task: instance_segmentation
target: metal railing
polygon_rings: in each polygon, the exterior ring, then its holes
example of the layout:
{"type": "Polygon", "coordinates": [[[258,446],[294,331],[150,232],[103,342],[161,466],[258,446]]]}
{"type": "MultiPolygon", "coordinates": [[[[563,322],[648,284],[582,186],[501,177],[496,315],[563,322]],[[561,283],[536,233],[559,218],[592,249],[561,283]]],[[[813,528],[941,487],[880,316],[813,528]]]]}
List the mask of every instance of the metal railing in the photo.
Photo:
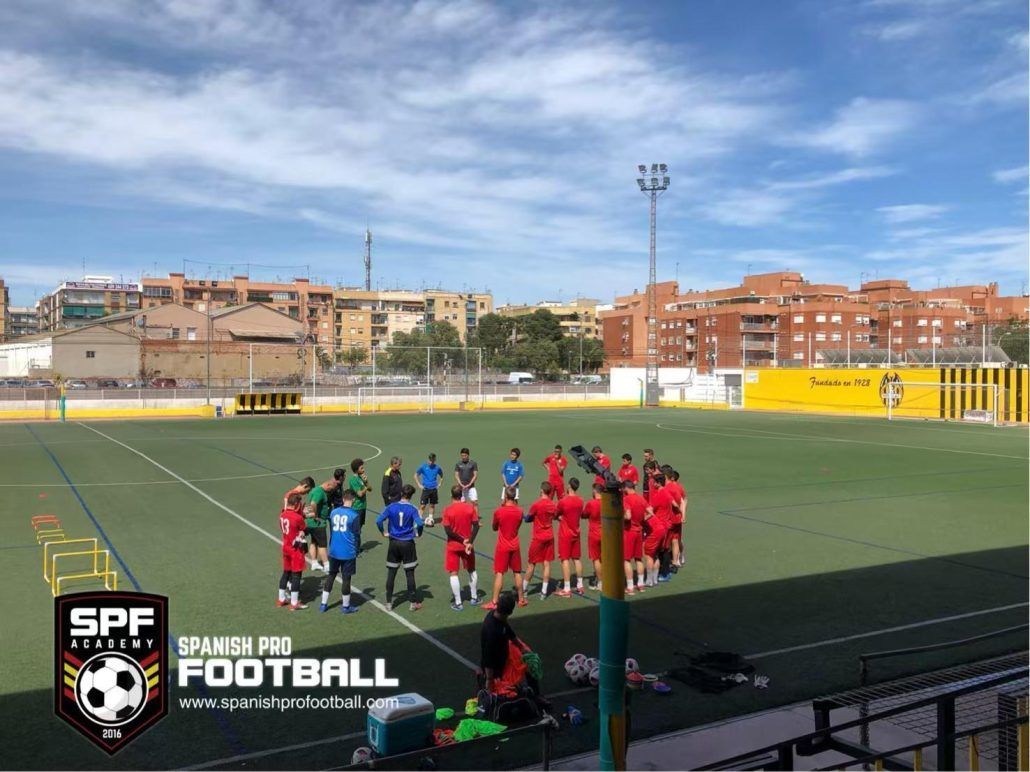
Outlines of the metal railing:
{"type": "MultiPolygon", "coordinates": [[[[957,731],[955,725],[955,702],[961,697],[1007,684],[1026,677],[1025,673],[1008,673],[973,684],[838,724],[818,728],[812,732],[758,748],[699,767],[699,770],[742,768],[754,760],[776,757],[771,766],[764,763],[759,767],[749,766],[745,768],[793,770],[796,756],[809,756],[828,751],[838,751],[850,756],[851,760],[815,769],[844,769],[851,766],[871,764],[884,769],[921,769],[922,751],[929,748],[936,749],[938,769],[955,769],[955,744],[957,740],[1010,727],[1027,726],[1026,701],[1022,705],[1022,714],[1010,719],[957,731]],[[936,711],[936,737],[884,751],[878,751],[842,741],[834,736],[850,729],[861,729],[864,725],[930,706],[936,711]],[[895,757],[907,753],[914,753],[913,762],[909,764],[895,757]],[[855,752],[864,751],[864,756],[855,752]]],[[[1019,759],[1026,760],[1027,731],[1019,731],[1019,759]]]]}

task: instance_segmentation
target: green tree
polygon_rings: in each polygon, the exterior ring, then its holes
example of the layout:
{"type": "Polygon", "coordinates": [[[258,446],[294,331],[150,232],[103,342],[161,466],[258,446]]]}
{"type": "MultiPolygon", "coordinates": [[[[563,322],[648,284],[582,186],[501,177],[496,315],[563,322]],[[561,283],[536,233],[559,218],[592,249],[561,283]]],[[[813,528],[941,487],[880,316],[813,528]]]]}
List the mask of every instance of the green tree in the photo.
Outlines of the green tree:
{"type": "Polygon", "coordinates": [[[469,338],[469,345],[481,348],[483,353],[483,365],[488,368],[495,369],[509,369],[512,346],[512,335],[515,323],[513,318],[491,313],[479,318],[477,326],[469,338]]]}
{"type": "Polygon", "coordinates": [[[594,338],[574,336],[576,337],[564,337],[559,344],[559,360],[560,368],[572,373],[578,373],[580,369],[580,359],[582,356],[582,372],[587,373],[594,373],[603,365],[604,353],[602,343],[594,338]]]}
{"type": "Polygon", "coordinates": [[[552,340],[524,340],[515,345],[512,357],[516,369],[531,372],[539,376],[556,375],[560,369],[558,344],[552,340]]]}
{"type": "Polygon", "coordinates": [[[1028,355],[1030,347],[1030,340],[1028,340],[1028,324],[1026,320],[1012,318],[1003,326],[995,328],[991,331],[992,340],[1001,347],[1011,360],[1024,365],[1028,364],[1028,355]]]}
{"type": "Polygon", "coordinates": [[[531,341],[551,341],[556,343],[563,338],[563,332],[558,318],[550,311],[546,309],[538,309],[531,314],[518,317],[516,321],[518,340],[527,339],[531,341]]]}
{"type": "Polygon", "coordinates": [[[351,367],[355,367],[365,363],[368,358],[368,352],[364,347],[358,346],[353,346],[337,353],[337,361],[351,367]]]}

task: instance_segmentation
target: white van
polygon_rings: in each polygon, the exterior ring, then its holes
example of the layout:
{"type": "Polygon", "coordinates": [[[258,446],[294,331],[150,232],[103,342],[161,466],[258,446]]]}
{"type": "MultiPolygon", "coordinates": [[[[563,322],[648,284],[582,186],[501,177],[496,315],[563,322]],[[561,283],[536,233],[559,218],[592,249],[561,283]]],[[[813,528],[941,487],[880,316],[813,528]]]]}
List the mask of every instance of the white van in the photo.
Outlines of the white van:
{"type": "Polygon", "coordinates": [[[510,372],[507,381],[509,385],[527,384],[531,384],[535,382],[534,376],[530,373],[526,372],[510,372]]]}

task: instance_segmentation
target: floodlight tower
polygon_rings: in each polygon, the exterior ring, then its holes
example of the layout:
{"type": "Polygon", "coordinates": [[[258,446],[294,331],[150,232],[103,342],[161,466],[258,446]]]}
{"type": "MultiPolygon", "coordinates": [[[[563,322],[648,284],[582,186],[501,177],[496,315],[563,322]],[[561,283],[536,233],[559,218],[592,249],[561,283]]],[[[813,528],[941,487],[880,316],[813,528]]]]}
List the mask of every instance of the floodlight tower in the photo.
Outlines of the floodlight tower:
{"type": "Polygon", "coordinates": [[[656,220],[657,198],[668,189],[670,181],[667,164],[651,163],[649,174],[646,165],[638,165],[638,171],[641,175],[637,180],[641,192],[650,197],[650,228],[649,279],[647,293],[647,339],[645,389],[646,406],[659,406],[660,393],[658,367],[657,300],[656,287],[656,220]]]}

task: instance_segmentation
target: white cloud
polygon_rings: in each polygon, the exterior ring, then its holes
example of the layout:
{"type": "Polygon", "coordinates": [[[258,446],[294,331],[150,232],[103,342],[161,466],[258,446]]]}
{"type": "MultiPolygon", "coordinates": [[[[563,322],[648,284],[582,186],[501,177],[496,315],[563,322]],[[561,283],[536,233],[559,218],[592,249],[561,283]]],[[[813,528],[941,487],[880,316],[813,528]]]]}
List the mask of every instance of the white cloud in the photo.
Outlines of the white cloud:
{"type": "Polygon", "coordinates": [[[846,155],[861,157],[877,153],[915,126],[919,115],[919,109],[914,103],[902,100],[874,99],[858,97],[836,111],[833,121],[801,134],[789,136],[788,142],[846,155]]]}
{"type": "Polygon", "coordinates": [[[916,204],[908,204],[880,207],[877,210],[889,224],[897,224],[937,218],[950,208],[944,205],[916,204]]]}
{"type": "Polygon", "coordinates": [[[993,180],[1001,184],[1006,184],[1020,182],[1026,182],[1030,173],[1030,167],[1024,165],[995,171],[992,175],[993,180]]]}
{"type": "Polygon", "coordinates": [[[812,177],[795,180],[785,180],[772,183],[769,187],[776,190],[791,190],[814,189],[834,186],[851,182],[875,179],[890,176],[897,173],[894,168],[883,166],[873,167],[852,167],[812,177]]]}

